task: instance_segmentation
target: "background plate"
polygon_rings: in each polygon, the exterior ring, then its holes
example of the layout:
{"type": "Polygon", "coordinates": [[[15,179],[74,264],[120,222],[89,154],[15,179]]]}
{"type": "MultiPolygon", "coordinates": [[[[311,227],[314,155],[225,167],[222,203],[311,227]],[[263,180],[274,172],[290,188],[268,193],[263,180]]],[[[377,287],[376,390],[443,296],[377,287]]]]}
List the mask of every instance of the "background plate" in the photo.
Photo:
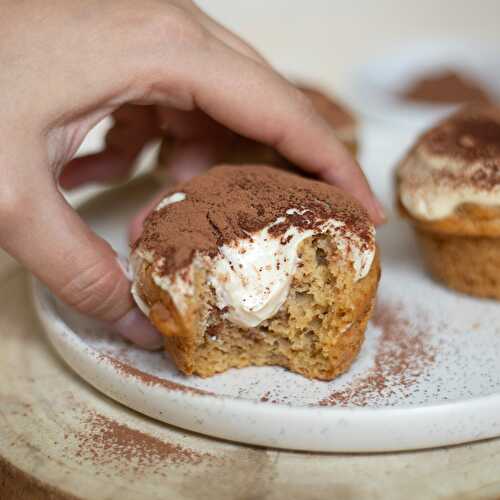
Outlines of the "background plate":
{"type": "MultiPolygon", "coordinates": [[[[302,450],[348,452],[404,450],[455,444],[500,435],[500,372],[497,361],[500,350],[500,310],[497,302],[471,298],[451,292],[432,281],[423,270],[411,231],[391,213],[391,221],[377,233],[381,249],[383,272],[375,315],[367,330],[367,339],[357,360],[349,372],[332,382],[311,381],[282,369],[270,367],[235,370],[207,379],[180,375],[166,355],[141,351],[112,336],[99,325],[75,313],[60,303],[38,282],[33,282],[35,307],[50,340],[58,352],[77,373],[102,392],[129,407],[161,421],[212,436],[253,444],[302,450]]],[[[126,221],[158,187],[153,179],[143,178],[99,196],[82,208],[81,213],[92,227],[122,253],[127,253],[126,221]]],[[[413,137],[400,133],[396,135],[377,127],[364,130],[363,165],[378,195],[390,205],[392,198],[390,174],[393,164],[413,137]]]]}
{"type": "Polygon", "coordinates": [[[422,78],[450,69],[471,78],[483,87],[494,100],[500,98],[500,66],[496,44],[460,39],[425,39],[407,44],[383,56],[376,58],[358,68],[353,75],[353,84],[349,94],[350,103],[362,114],[384,121],[418,130],[429,126],[455,109],[458,106],[408,102],[400,97],[409,86],[422,78]]]}

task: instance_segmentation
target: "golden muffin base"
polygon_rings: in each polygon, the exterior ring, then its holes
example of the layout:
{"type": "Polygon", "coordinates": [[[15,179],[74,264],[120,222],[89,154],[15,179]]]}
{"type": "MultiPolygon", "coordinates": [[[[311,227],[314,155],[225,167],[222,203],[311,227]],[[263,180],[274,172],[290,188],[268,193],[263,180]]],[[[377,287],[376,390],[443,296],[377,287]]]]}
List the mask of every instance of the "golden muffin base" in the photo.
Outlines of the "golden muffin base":
{"type": "Polygon", "coordinates": [[[495,238],[500,237],[500,206],[487,206],[470,203],[465,203],[457,207],[451,215],[442,219],[432,220],[418,219],[412,216],[398,199],[397,203],[399,213],[411,222],[413,226],[424,231],[445,235],[490,237],[495,238]]]}
{"type": "Polygon", "coordinates": [[[301,264],[294,277],[287,300],[276,314],[255,328],[242,328],[223,319],[215,305],[215,297],[206,280],[206,270],[200,269],[195,273],[195,294],[185,313],[181,315],[166,292],[156,286],[151,276],[152,266],[145,262],[138,274],[138,289],[144,301],[151,307],[149,316],[152,322],[165,337],[165,347],[183,373],[206,377],[234,368],[249,366],[275,365],[284,367],[310,378],[331,380],[348,369],[356,357],[362,344],[367,323],[373,308],[375,295],[380,275],[379,259],[376,254],[369,275],[355,283],[352,264],[340,259],[328,236],[306,239],[299,248],[301,264]]]}
{"type": "Polygon", "coordinates": [[[399,212],[411,222],[414,227],[422,252],[424,260],[433,277],[450,288],[473,296],[500,299],[500,208],[484,206],[473,204],[464,204],[458,207],[453,214],[448,217],[434,221],[427,221],[413,218],[399,201],[399,212]]]}
{"type": "Polygon", "coordinates": [[[500,238],[460,236],[445,235],[432,232],[428,232],[417,229],[416,232],[427,266],[434,277],[452,289],[478,297],[494,298],[500,301],[500,238]]]}

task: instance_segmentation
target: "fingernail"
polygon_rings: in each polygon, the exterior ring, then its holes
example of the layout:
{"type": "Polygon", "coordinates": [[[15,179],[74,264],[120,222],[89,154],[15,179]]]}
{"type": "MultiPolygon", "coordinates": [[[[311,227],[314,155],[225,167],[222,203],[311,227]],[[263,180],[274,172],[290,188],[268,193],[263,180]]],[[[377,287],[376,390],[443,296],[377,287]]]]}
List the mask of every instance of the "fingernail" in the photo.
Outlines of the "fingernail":
{"type": "Polygon", "coordinates": [[[150,322],[148,318],[137,308],[133,308],[124,316],[119,320],[114,323],[113,328],[117,333],[127,340],[147,350],[157,350],[163,347],[164,344],[162,335],[158,331],[150,322]]]}

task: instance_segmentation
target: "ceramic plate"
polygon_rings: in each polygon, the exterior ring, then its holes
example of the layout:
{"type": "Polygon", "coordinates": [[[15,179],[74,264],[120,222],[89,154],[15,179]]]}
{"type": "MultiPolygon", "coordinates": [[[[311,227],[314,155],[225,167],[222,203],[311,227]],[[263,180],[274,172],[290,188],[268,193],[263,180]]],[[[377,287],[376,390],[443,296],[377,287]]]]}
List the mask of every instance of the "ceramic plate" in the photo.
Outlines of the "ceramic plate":
{"type": "MultiPolygon", "coordinates": [[[[235,370],[207,379],[181,376],[166,354],[144,352],[123,342],[89,319],[80,316],[59,302],[38,282],[32,282],[36,309],[51,342],[70,367],[100,391],[129,407],[168,424],[216,437],[258,445],[311,451],[354,452],[405,450],[456,444],[500,435],[500,371],[497,364],[500,347],[500,307],[497,302],[475,299],[449,291],[431,280],[423,269],[412,233],[404,223],[391,213],[391,222],[378,232],[383,269],[375,315],[368,328],[365,342],[359,357],[348,373],[331,382],[311,381],[280,368],[270,367],[235,370]]],[[[127,252],[126,221],[155,189],[154,181],[143,179],[99,196],[81,209],[82,215],[94,229],[123,253],[127,252]]],[[[392,165],[410,139],[377,130],[365,130],[363,162],[377,193],[389,204],[392,198],[390,176],[392,165]]]]}

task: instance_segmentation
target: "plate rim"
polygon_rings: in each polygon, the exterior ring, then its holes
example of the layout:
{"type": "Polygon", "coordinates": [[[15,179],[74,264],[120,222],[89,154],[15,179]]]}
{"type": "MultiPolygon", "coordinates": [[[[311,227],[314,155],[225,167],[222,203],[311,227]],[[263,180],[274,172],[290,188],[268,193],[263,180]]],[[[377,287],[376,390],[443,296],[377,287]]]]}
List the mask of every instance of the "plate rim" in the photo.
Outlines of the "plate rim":
{"type": "MultiPolygon", "coordinates": [[[[183,385],[174,382],[180,386],[179,390],[163,386],[152,386],[134,377],[135,383],[145,391],[166,395],[172,403],[188,402],[201,410],[211,407],[220,410],[230,405],[232,414],[242,413],[257,419],[281,421],[285,416],[287,421],[300,419],[306,416],[318,423],[326,419],[332,419],[333,425],[358,426],[369,420],[381,428],[389,422],[409,420],[416,424],[423,411],[432,415],[433,419],[454,418],[459,421],[462,417],[473,418],[475,413],[484,418],[485,414],[491,415],[482,426],[483,432],[469,432],[464,428],[454,436],[446,439],[430,435],[427,440],[407,439],[408,443],[400,445],[383,444],[383,440],[377,438],[349,446],[332,444],[326,438],[324,443],[315,442],[309,446],[301,442],[294,446],[289,439],[277,439],[273,441],[256,437],[241,440],[210,429],[204,429],[202,425],[183,425],[170,417],[161,418],[130,403],[100,384],[93,380],[69,359],[68,349],[81,356],[85,352],[89,363],[91,359],[101,368],[120,377],[118,370],[97,351],[83,341],[56,312],[54,295],[33,275],[30,281],[31,295],[35,310],[50,343],[65,362],[78,376],[97,389],[121,404],[134,410],[171,425],[214,437],[256,445],[307,451],[334,452],[380,452],[425,449],[439,446],[452,445],[492,438],[500,435],[500,393],[474,397],[470,399],[404,407],[347,407],[314,405],[306,406],[292,406],[280,402],[276,403],[240,398],[230,395],[205,394],[182,390],[183,385]],[[61,339],[65,334],[66,340],[61,339]],[[64,335],[57,330],[64,331],[64,335]]],[[[121,382],[126,386],[128,377],[121,375],[121,382]]],[[[419,434],[429,434],[421,429],[419,434]]]]}

